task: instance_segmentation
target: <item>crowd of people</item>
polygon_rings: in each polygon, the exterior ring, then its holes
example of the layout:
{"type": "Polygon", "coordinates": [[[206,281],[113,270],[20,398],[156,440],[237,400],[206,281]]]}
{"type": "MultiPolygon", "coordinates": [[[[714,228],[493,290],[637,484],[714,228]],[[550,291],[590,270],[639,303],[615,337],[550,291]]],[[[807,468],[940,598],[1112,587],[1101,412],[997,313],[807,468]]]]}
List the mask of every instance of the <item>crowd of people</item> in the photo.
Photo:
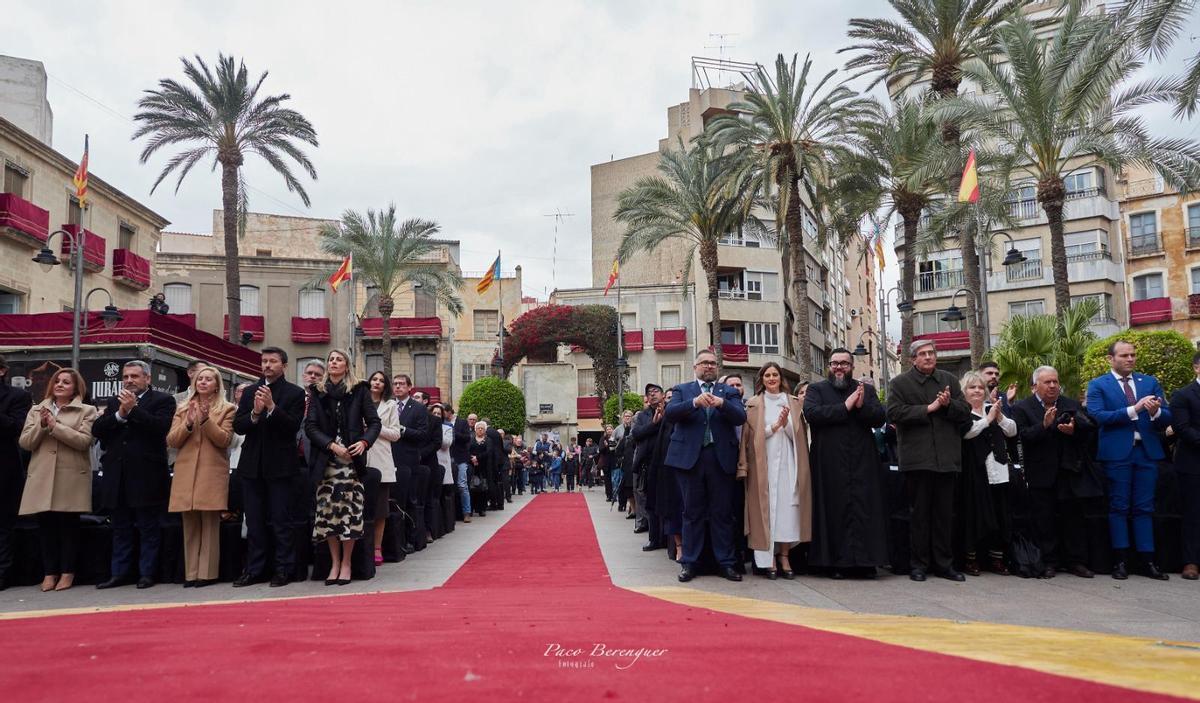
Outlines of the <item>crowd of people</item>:
{"type": "Polygon", "coordinates": [[[431,402],[405,374],[374,373],[364,381],[356,378],[347,351],[334,348],[324,361],[310,360],[301,371],[303,387],[287,381],[288,354],[268,346],[261,351],[261,379],[235,388],[229,401],[219,370],[198,360],[188,365],[189,387],[174,396],[151,389],[151,369],[145,361],[133,360],[122,365],[120,392],[98,408],[88,402],[86,381],[75,368],[55,370],[39,403],[7,382],[7,363],[0,356],[0,588],[5,587],[13,559],[13,527],[17,516],[36,516],[43,574],[41,591],[63,591],[74,586],[80,554],[82,514],[103,513],[111,525],[111,565],[101,590],[131,584],[143,589],[156,585],[166,513],[179,513],[183,539],[184,587],[205,587],[218,581],[221,524],[240,521],[245,542],[245,568],[232,584],[238,588],[266,582],[276,588],[309,574],[297,566],[297,524],[313,543],[313,578],[319,578],[328,551],[327,587],[349,584],[358,559],[383,566],[389,524],[397,561],[424,548],[474,516],[502,509],[512,496],[506,491],[509,441],[483,417],[457,417],[451,404],[431,402]],[[358,543],[374,555],[354,554],[358,543]]]}

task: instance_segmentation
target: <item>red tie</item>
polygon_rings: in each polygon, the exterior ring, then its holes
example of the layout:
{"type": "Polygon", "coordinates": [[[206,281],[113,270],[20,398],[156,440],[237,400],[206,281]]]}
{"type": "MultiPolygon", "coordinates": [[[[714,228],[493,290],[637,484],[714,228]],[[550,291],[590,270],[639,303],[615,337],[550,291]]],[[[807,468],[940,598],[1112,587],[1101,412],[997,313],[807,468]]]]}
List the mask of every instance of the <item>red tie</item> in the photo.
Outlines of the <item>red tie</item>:
{"type": "Polygon", "coordinates": [[[1137,401],[1130,383],[1129,377],[1122,377],[1122,383],[1126,399],[1129,405],[1135,405],[1137,401]]]}

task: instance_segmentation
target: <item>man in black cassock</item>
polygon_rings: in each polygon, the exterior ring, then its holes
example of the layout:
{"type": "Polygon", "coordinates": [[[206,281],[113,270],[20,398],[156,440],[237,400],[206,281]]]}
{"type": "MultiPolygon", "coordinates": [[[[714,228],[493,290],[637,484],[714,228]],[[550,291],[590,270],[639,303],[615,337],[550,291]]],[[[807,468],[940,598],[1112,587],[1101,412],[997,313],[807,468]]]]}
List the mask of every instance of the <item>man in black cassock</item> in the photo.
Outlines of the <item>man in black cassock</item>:
{"type": "Polygon", "coordinates": [[[826,568],[833,579],[850,577],[874,578],[876,567],[887,563],[883,476],[872,430],[885,423],[885,412],[873,387],[853,379],[853,357],[848,350],[840,348],[830,352],[828,379],[809,385],[804,402],[804,415],[810,429],[810,461],[813,496],[813,532],[808,559],[809,566],[826,568]]]}

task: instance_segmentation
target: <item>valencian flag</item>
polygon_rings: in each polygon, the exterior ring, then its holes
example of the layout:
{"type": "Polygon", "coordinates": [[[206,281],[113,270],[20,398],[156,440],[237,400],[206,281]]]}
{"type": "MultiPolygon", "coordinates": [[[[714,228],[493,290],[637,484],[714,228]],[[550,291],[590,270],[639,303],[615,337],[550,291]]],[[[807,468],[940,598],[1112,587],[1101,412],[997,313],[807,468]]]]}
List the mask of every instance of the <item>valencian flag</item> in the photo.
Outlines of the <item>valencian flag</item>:
{"type": "Polygon", "coordinates": [[[85,207],[88,191],[88,136],[85,134],[85,147],[81,161],[73,177],[73,181],[76,191],[76,195],[81,209],[85,207]]]}
{"type": "Polygon", "coordinates": [[[352,256],[347,256],[336,271],[332,274],[328,280],[329,284],[335,293],[340,285],[352,278],[352,256]]]}
{"type": "Polygon", "coordinates": [[[603,295],[606,296],[610,289],[618,279],[619,275],[619,261],[614,260],[611,271],[604,289],[603,295]]]}
{"type": "Polygon", "coordinates": [[[477,294],[483,294],[488,290],[496,279],[500,278],[500,272],[501,260],[499,254],[492,265],[486,272],[479,282],[476,287],[477,294]]]}
{"type": "Polygon", "coordinates": [[[958,198],[958,202],[976,203],[979,198],[979,191],[978,176],[976,166],[975,150],[971,149],[967,162],[962,175],[958,198]]]}

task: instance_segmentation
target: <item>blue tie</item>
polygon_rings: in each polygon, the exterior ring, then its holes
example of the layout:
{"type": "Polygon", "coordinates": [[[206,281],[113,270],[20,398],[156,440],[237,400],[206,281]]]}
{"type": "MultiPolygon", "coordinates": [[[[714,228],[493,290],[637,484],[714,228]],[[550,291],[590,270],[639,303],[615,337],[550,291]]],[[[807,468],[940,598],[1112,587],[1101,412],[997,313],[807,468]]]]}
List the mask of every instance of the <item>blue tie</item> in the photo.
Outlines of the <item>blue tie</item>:
{"type": "MultiPolygon", "coordinates": [[[[710,407],[705,407],[705,428],[702,446],[709,446],[713,444],[713,438],[710,426],[710,421],[713,409],[710,407]]],[[[711,383],[703,383],[701,386],[703,393],[711,393],[713,386],[711,383]]]]}

